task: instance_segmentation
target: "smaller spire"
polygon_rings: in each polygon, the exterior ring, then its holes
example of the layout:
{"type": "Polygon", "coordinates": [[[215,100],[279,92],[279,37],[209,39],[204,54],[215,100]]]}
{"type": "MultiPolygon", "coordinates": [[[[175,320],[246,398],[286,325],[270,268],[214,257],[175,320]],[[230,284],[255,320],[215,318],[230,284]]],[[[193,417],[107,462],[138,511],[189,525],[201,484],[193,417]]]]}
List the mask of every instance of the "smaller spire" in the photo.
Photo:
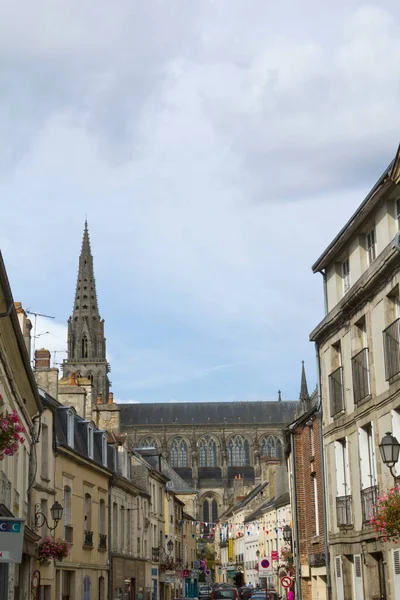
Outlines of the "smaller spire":
{"type": "Polygon", "coordinates": [[[280,402],[282,401],[281,392],[282,394],[281,390],[278,390],[278,401],[280,402]]]}
{"type": "Polygon", "coordinates": [[[91,254],[90,243],[87,218],[85,218],[84,230],[82,244],[82,248],[81,255],[86,254],[91,254]]]}
{"type": "Polygon", "coordinates": [[[302,362],[301,387],[300,390],[300,397],[299,399],[304,402],[307,402],[309,399],[309,395],[306,377],[304,362],[304,359],[302,362]]]}

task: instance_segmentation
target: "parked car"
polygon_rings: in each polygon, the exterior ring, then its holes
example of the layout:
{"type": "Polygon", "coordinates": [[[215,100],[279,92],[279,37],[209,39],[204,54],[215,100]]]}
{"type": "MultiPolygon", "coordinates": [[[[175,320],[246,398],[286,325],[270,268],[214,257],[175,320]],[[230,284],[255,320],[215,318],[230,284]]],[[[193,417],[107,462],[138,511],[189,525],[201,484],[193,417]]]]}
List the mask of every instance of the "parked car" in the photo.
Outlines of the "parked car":
{"type": "Polygon", "coordinates": [[[238,593],[239,591],[239,596],[240,600],[249,600],[249,598],[253,595],[254,591],[254,588],[246,587],[248,586],[244,586],[240,588],[239,587],[238,593]]]}
{"type": "Polygon", "coordinates": [[[280,600],[281,597],[279,595],[276,590],[268,590],[268,592],[267,592],[260,590],[256,590],[251,597],[251,600],[280,600]]]}
{"type": "Polygon", "coordinates": [[[211,586],[209,585],[200,585],[198,590],[198,594],[199,600],[209,600],[212,590],[211,586]]]}
{"type": "Polygon", "coordinates": [[[224,587],[225,588],[220,588],[213,591],[211,596],[211,600],[237,600],[239,596],[238,593],[237,588],[231,587],[228,588],[224,587]]]}

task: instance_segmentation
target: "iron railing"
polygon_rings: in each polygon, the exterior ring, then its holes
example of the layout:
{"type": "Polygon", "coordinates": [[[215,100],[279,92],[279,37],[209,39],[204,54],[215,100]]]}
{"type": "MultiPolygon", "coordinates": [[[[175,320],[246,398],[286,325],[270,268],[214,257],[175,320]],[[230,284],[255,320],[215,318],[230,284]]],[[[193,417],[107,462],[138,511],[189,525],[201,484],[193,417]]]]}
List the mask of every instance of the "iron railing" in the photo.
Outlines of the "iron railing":
{"type": "Polygon", "coordinates": [[[400,372],[400,319],[397,319],[387,327],[383,332],[384,351],[385,363],[386,380],[390,379],[400,372]]]}
{"type": "Polygon", "coordinates": [[[11,487],[12,489],[11,483],[2,471],[0,477],[0,503],[5,505],[10,511],[11,508],[11,487]]]}
{"type": "Polygon", "coordinates": [[[337,523],[338,527],[352,524],[352,498],[350,494],[345,496],[341,496],[336,498],[336,509],[337,523]]]}
{"type": "Polygon", "coordinates": [[[371,517],[375,511],[376,500],[377,502],[378,486],[372,486],[361,490],[361,497],[362,511],[363,523],[369,523],[371,517]]]}
{"type": "Polygon", "coordinates": [[[354,401],[356,405],[370,394],[369,370],[368,353],[368,348],[365,348],[352,357],[352,371],[353,379],[354,401]]]}
{"type": "Polygon", "coordinates": [[[343,368],[339,367],[329,375],[329,383],[330,405],[330,415],[333,416],[341,412],[344,408],[343,380],[343,368]]]}
{"type": "Polygon", "coordinates": [[[64,534],[65,540],[72,544],[73,540],[73,528],[74,527],[65,525],[64,528],[64,534]]]}
{"type": "Polygon", "coordinates": [[[91,531],[84,531],[84,546],[91,547],[93,547],[93,532],[91,531]]]}
{"type": "Polygon", "coordinates": [[[100,533],[99,536],[99,549],[104,550],[108,549],[107,548],[107,535],[105,534],[100,533]]]}

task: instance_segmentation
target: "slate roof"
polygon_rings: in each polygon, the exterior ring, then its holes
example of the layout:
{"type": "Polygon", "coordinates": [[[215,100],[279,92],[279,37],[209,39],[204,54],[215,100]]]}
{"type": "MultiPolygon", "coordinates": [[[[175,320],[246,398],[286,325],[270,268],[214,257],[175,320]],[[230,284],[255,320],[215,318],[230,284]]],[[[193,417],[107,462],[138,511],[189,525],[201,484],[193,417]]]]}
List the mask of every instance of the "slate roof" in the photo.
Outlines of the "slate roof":
{"type": "Polygon", "coordinates": [[[138,425],[156,425],[175,424],[179,425],[208,424],[249,424],[260,423],[264,424],[277,423],[287,423],[292,422],[298,405],[298,401],[254,401],[252,402],[217,402],[153,403],[119,404],[121,428],[126,428],[138,425]]]}
{"type": "Polygon", "coordinates": [[[286,492],[277,498],[270,498],[260,506],[252,513],[245,518],[244,522],[251,522],[262,516],[268,508],[273,508],[277,509],[283,506],[290,504],[290,496],[289,492],[286,492]]]}
{"type": "Polygon", "coordinates": [[[159,470],[161,469],[161,473],[168,478],[167,488],[178,494],[195,494],[198,492],[183,480],[180,476],[159,453],[156,449],[146,448],[136,448],[135,452],[142,456],[154,469],[159,470]]]}

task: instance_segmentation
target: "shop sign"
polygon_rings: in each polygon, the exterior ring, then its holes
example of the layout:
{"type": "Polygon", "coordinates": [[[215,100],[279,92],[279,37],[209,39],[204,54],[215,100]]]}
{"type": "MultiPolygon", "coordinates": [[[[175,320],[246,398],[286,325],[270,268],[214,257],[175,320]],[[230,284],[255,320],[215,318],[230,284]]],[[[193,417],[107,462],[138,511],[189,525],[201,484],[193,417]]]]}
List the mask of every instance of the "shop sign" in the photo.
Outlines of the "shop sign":
{"type": "Polygon", "coordinates": [[[24,531],[24,521],[25,520],[5,517],[0,517],[0,563],[21,563],[22,559],[22,554],[24,531]]]}
{"type": "Polygon", "coordinates": [[[184,570],[183,573],[183,577],[185,578],[189,578],[190,576],[190,571],[188,570],[184,570]]]}

